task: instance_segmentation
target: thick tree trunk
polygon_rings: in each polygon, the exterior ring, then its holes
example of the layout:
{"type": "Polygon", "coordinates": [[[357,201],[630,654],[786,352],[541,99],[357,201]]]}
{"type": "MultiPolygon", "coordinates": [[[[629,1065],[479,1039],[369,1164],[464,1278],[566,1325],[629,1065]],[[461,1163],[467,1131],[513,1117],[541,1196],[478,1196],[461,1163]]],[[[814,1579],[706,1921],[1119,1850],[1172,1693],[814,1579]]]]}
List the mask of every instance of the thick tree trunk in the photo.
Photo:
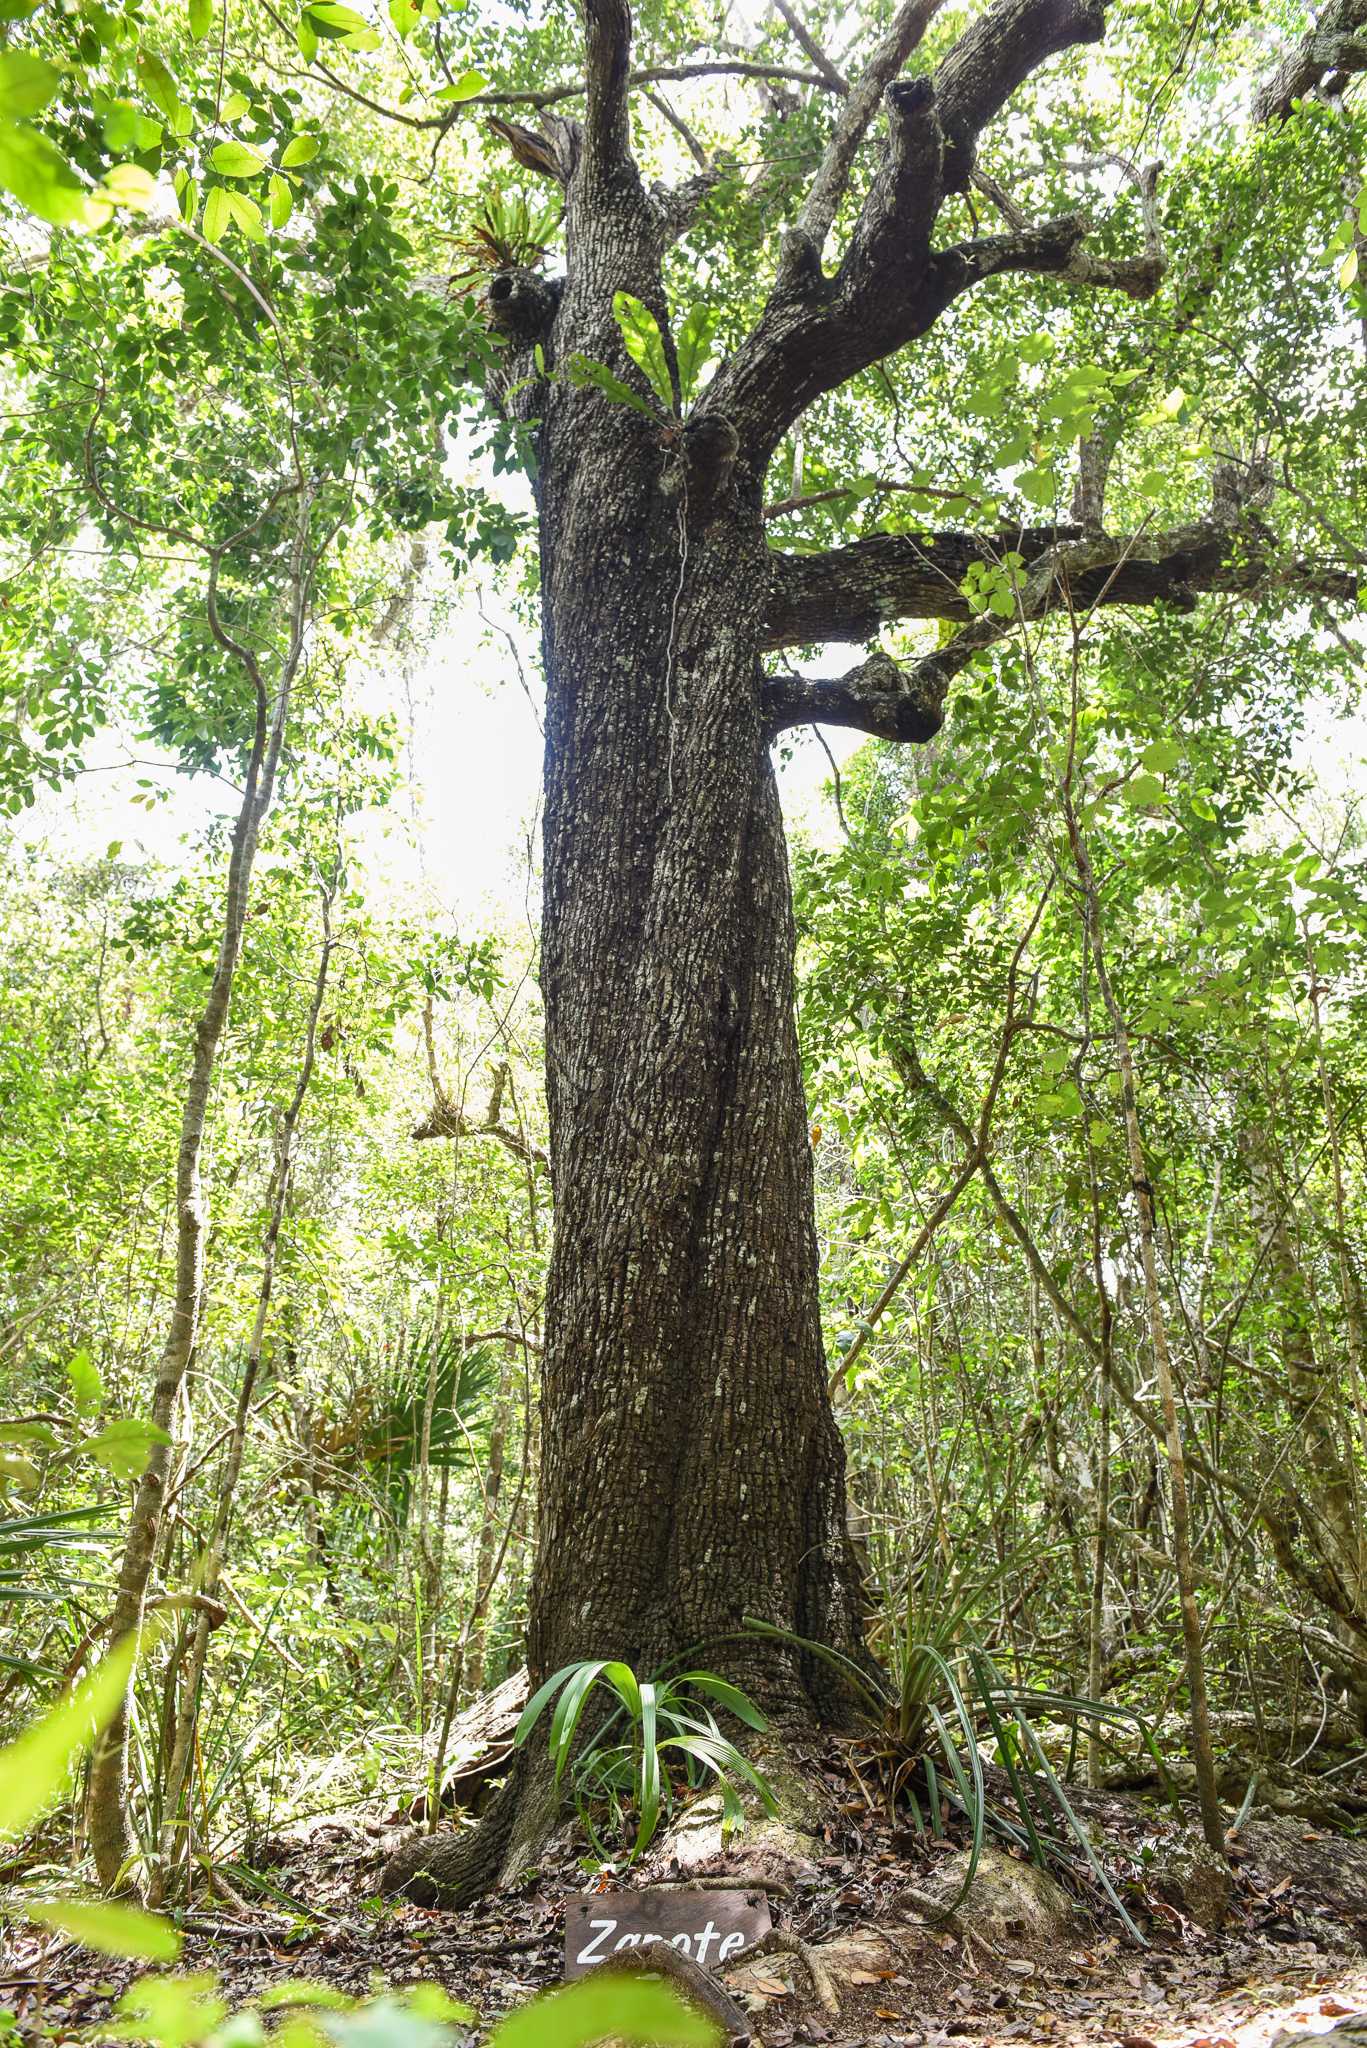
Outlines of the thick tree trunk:
{"type": "MultiPolygon", "coordinates": [[[[556,1232],[548,1291],[538,1560],[531,1593],[529,1658],[534,1680],[574,1658],[611,1654],[647,1671],[684,1652],[735,1677],[778,1716],[814,1720],[831,1701],[821,1665],[739,1631],[748,1614],[857,1653],[861,1644],[859,1579],[846,1532],[843,1450],[827,1394],[818,1308],[812,1173],[793,1007],[793,930],[785,842],[762,710],[758,651],[767,567],[757,479],[706,497],[661,430],[631,410],[558,383],[545,391],[541,455],[543,633],[547,691],[542,965],[556,1232]]],[[[489,1880],[510,1834],[509,1862],[526,1862],[547,1819],[525,1766],[482,1841],[417,1845],[387,1873],[390,1887],[459,1899],[489,1880]]],[[[557,323],[588,354],[609,357],[612,284],[651,294],[631,275],[604,281],[596,306],[566,304],[557,323]]]]}

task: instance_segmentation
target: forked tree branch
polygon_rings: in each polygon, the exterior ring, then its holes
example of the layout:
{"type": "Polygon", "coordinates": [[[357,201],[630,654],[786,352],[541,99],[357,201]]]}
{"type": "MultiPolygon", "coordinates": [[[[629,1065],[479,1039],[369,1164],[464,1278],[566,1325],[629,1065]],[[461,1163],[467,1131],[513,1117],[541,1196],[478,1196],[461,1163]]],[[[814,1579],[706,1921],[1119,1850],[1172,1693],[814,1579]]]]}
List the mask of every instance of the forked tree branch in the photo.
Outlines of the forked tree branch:
{"type": "Polygon", "coordinates": [[[823,158],[814,177],[796,225],[819,256],[845,190],[857,152],[875,116],[882,96],[897,78],[944,0],[905,0],[891,26],[840,109],[823,158]]]}

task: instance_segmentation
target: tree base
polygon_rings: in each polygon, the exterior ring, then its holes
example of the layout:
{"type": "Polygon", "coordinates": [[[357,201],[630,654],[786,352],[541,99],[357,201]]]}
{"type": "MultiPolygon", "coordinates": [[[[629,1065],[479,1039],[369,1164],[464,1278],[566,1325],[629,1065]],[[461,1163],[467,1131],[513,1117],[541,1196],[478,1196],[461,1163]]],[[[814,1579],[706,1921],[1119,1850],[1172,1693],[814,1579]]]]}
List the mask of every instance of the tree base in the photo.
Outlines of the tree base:
{"type": "MultiPolygon", "coordinates": [[[[632,1874],[636,1884],[720,1879],[785,1893],[795,1876],[812,1868],[821,1848],[820,1831],[832,1799],[816,1773],[803,1770],[775,1743],[755,1750],[753,1759],[772,1787],[778,1811],[774,1816],[752,1812],[742,1835],[728,1837],[723,1829],[721,1797],[694,1798],[655,1842],[632,1874]]],[[[459,1909],[499,1887],[516,1885],[535,1867],[565,1810],[548,1762],[534,1765],[515,1769],[478,1825],[454,1834],[420,1835],[402,1844],[385,1865],[379,1886],[382,1894],[424,1906],[459,1909]]]]}

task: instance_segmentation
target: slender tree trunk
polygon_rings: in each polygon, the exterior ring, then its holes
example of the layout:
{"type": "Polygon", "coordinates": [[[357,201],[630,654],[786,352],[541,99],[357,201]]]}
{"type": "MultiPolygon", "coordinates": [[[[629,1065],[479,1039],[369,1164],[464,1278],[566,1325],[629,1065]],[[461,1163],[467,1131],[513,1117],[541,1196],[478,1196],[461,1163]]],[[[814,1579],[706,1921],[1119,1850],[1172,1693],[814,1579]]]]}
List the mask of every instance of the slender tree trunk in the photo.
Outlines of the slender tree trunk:
{"type": "MultiPolygon", "coordinates": [[[[210,1602],[216,1596],[221,1577],[226,1538],[232,1514],[247,1436],[251,1403],[259,1373],[274,1282],[276,1254],[291,1183],[295,1137],[314,1068],[318,1027],[334,948],[330,916],[336,889],[335,880],[324,894],[322,908],[323,940],[306,1025],[299,1072],[278,1133],[256,1308],[231,1431],[226,1448],[213,1526],[200,1560],[197,1589],[210,1602]]],[[[176,1832],[186,1782],[213,1617],[208,1606],[198,1607],[169,1753],[158,1864],[152,1875],[153,1903],[161,1899],[176,1856],[176,1832]]]]}
{"type": "MultiPolygon", "coordinates": [[[[209,1218],[201,1180],[201,1156],[211,1088],[241,949],[253,865],[261,827],[269,808],[285,732],[292,684],[303,652],[308,593],[307,492],[301,492],[290,572],[290,605],[284,653],[273,692],[269,693],[255,656],[220,626],[216,602],[219,555],[211,560],[207,602],[211,631],[249,676],[255,698],[256,722],[241,806],[233,830],[219,948],[207,996],[196,1027],[176,1165],[176,1265],[171,1317],[157,1371],[150,1418],[169,1437],[196,1340],[203,1293],[203,1261],[209,1218]]],[[[121,1883],[135,1849],[127,1808],[129,1722],[127,1695],[100,1738],[93,1755],[89,1804],[90,1841],[100,1880],[107,1890],[121,1883]]],[[[134,1496],[110,1627],[116,1640],[141,1627],[174,1445],[154,1442],[134,1496]]]]}
{"type": "Polygon", "coordinates": [[[1203,1833],[1211,1850],[1224,1858],[1224,1824],[1220,1811],[1212,1748],[1201,1623],[1196,1600],[1186,1467],[1157,1263],[1153,1200],[1139,1119],[1132,1052],[1127,1024],[1110,980],[1102,934],[1099,889],[1069,789],[1064,788],[1064,807],[1069,839],[1082,896],[1087,940],[1095,969],[1098,992],[1108,1017],[1122,1086],[1122,1100],[1130,1174],[1135,1199],[1149,1329],[1163,1415],[1172,1504],[1172,1547],[1182,1621],[1196,1786],[1203,1833]]]}

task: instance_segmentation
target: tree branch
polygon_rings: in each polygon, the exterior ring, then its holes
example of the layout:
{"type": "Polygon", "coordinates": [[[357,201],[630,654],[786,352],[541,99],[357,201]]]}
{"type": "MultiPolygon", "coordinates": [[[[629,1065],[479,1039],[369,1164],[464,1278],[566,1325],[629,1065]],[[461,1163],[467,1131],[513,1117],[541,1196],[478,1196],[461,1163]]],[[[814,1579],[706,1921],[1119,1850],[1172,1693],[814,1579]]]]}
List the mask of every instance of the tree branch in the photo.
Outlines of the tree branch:
{"type": "Polygon", "coordinates": [[[934,736],[943,722],[943,692],[926,691],[921,663],[909,671],[898,666],[886,653],[879,651],[840,678],[810,678],[783,674],[765,676],[761,703],[772,733],[803,723],[844,725],[890,741],[923,742],[934,736]]]}
{"type": "MultiPolygon", "coordinates": [[[[797,228],[819,255],[848,182],[853,162],[885,91],[895,81],[943,0],[904,0],[896,18],[840,109],[827,147],[799,216],[797,228]]],[[[783,16],[792,23],[786,7],[783,16]]]]}
{"type": "Polygon", "coordinates": [[[595,180],[610,178],[630,162],[628,91],[632,25],[628,0],[582,0],[585,34],[587,108],[585,121],[584,154],[585,166],[595,180]]]}
{"type": "Polygon", "coordinates": [[[965,189],[972,171],[978,136],[1020,86],[1048,58],[1076,44],[1100,40],[1104,32],[1105,0],[995,0],[968,28],[935,71],[935,88],[946,145],[944,175],[946,192],[965,189]]]}
{"type": "Polygon", "coordinates": [[[1288,55],[1255,98],[1252,118],[1260,123],[1289,118],[1294,101],[1306,97],[1327,75],[1367,70],[1367,0],[1332,0],[1312,29],[1288,55]]]}
{"type": "MultiPolygon", "coordinates": [[[[1361,580],[1351,568],[1326,560],[1268,559],[1266,531],[1250,521],[1240,525],[1210,519],[1172,530],[1125,536],[1086,535],[1077,527],[1055,526],[984,536],[951,531],[927,535],[882,535],[813,555],[771,554],[771,592],[761,645],[767,649],[833,641],[866,642],[892,620],[914,617],[973,621],[961,585],[974,567],[998,565],[1008,551],[1021,555],[1031,596],[1022,600],[1027,616],[1041,616],[1068,601],[1076,608],[1168,602],[1190,609],[1198,592],[1221,591],[1251,595],[1277,588],[1348,604],[1357,602],[1361,580]]],[[[956,643],[927,660],[944,661],[956,643]]],[[[994,623],[1009,631],[1016,618],[994,623]]]]}
{"type": "Polygon", "coordinates": [[[830,89],[841,94],[849,93],[849,83],[831,61],[822,47],[806,26],[797,10],[786,0],[774,0],[775,7],[799,45],[820,72],[830,89]]]}

